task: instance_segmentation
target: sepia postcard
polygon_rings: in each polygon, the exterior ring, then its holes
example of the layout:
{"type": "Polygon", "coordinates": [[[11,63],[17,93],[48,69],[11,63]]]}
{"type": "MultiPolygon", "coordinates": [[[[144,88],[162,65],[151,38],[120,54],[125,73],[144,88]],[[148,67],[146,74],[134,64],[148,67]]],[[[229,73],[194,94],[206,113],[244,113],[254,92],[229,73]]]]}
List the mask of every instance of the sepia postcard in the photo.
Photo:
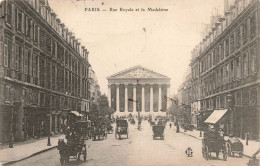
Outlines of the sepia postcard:
{"type": "Polygon", "coordinates": [[[180,166],[260,166],[260,40],[260,0],[0,0],[0,165],[7,166],[180,166]]]}

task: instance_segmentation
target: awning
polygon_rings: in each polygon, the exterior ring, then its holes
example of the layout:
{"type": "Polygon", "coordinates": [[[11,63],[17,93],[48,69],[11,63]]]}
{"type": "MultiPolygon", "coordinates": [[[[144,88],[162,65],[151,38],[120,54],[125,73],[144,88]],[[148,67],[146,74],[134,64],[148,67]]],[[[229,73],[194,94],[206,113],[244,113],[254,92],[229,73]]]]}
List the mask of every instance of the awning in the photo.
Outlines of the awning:
{"type": "Polygon", "coordinates": [[[83,116],[83,115],[76,111],[72,111],[69,113],[72,113],[77,116],[83,116]]]}
{"type": "Polygon", "coordinates": [[[214,112],[203,122],[206,123],[215,124],[216,123],[223,117],[228,110],[229,109],[226,109],[222,110],[214,110],[214,112]]]}

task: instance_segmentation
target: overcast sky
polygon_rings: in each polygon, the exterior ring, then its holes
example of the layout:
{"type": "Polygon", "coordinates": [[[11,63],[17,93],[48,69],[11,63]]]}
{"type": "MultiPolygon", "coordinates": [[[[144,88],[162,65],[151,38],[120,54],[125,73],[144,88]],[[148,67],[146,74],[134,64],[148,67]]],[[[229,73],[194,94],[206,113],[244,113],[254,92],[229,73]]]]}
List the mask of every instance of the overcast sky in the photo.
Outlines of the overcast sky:
{"type": "Polygon", "coordinates": [[[141,65],[147,68],[167,76],[171,78],[171,94],[176,93],[179,86],[182,82],[186,71],[190,62],[192,49],[202,40],[201,32],[203,23],[209,23],[214,8],[218,8],[223,12],[223,0],[111,0],[107,1],[95,0],[49,0],[50,6],[69,30],[75,33],[77,39],[79,38],[82,45],[86,46],[90,53],[89,60],[96,74],[102,93],[107,93],[107,81],[106,77],[120,71],[137,65],[141,65]],[[110,12],[109,8],[120,9],[120,7],[127,9],[131,8],[134,10],[138,8],[144,8],[146,11],[148,7],[155,8],[161,8],[168,9],[168,12],[151,12],[147,11],[143,12],[110,12]],[[93,12],[85,11],[85,8],[99,8],[106,11],[93,12]]]}

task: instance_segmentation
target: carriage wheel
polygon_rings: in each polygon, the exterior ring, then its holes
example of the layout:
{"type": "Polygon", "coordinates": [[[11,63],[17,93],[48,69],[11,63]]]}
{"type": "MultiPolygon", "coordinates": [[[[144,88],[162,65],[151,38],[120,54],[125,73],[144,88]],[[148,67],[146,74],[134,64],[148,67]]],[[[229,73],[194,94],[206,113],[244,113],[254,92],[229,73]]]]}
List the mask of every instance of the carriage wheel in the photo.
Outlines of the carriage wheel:
{"type": "Polygon", "coordinates": [[[205,146],[205,157],[207,161],[209,158],[209,151],[208,146],[205,146]]]}

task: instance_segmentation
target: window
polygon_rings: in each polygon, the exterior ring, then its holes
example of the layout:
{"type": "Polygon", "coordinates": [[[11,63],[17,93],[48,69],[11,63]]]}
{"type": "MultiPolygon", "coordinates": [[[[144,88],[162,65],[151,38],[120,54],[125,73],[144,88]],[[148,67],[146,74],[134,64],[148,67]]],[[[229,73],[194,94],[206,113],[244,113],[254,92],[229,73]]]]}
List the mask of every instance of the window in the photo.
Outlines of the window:
{"type": "Polygon", "coordinates": [[[15,70],[17,71],[21,70],[21,66],[20,68],[21,65],[22,53],[22,47],[20,45],[16,45],[16,49],[15,60],[15,70]]]}
{"type": "Polygon", "coordinates": [[[237,92],[235,98],[235,105],[237,106],[241,106],[241,99],[242,95],[241,97],[241,92],[237,92]]]}
{"type": "Polygon", "coordinates": [[[9,62],[8,49],[7,42],[5,42],[4,47],[4,66],[7,67],[9,66],[9,62]]]}
{"type": "Polygon", "coordinates": [[[225,55],[226,57],[229,56],[229,39],[226,39],[225,44],[225,55]]]}
{"type": "Polygon", "coordinates": [[[26,18],[26,37],[29,37],[30,39],[31,35],[31,31],[32,27],[31,29],[32,25],[31,18],[30,20],[27,16],[26,18]]]}
{"type": "Polygon", "coordinates": [[[53,58],[57,59],[56,58],[56,49],[57,51],[56,43],[53,39],[52,41],[52,48],[50,49],[52,49],[51,53],[53,58]]]}
{"type": "Polygon", "coordinates": [[[11,25],[12,23],[12,4],[10,2],[6,2],[6,22],[11,25]]]}
{"type": "Polygon", "coordinates": [[[28,49],[25,49],[24,60],[23,58],[24,62],[24,73],[27,74],[28,74],[28,49]]]}
{"type": "Polygon", "coordinates": [[[241,39],[240,38],[240,28],[237,28],[236,33],[236,47],[239,48],[240,46],[241,39]]]}
{"type": "Polygon", "coordinates": [[[39,29],[38,25],[34,24],[34,42],[39,43],[39,29]]]}
{"type": "Polygon", "coordinates": [[[234,51],[234,34],[232,34],[230,38],[230,50],[232,54],[234,51]]]}
{"type": "Polygon", "coordinates": [[[7,39],[5,39],[4,48],[4,65],[5,67],[9,67],[10,69],[11,65],[11,60],[12,48],[12,44],[11,40],[7,39]]]}
{"type": "Polygon", "coordinates": [[[33,77],[38,77],[38,56],[39,55],[35,54],[33,56],[33,64],[32,62],[33,70],[33,77]]]}
{"type": "Polygon", "coordinates": [[[244,64],[243,69],[243,73],[244,77],[247,77],[248,75],[248,56],[249,55],[245,54],[243,56],[243,66],[244,64]]]}
{"type": "Polygon", "coordinates": [[[219,61],[219,50],[217,49],[215,49],[215,57],[216,65],[219,61]]]}
{"type": "Polygon", "coordinates": [[[22,30],[22,23],[23,19],[22,21],[22,15],[21,11],[17,10],[17,20],[16,24],[17,22],[17,27],[16,27],[19,32],[23,31],[22,30]]]}
{"type": "Polygon", "coordinates": [[[242,32],[243,42],[244,44],[247,40],[247,22],[245,22],[242,27],[242,32]]]}
{"type": "Polygon", "coordinates": [[[220,50],[220,56],[222,60],[224,57],[224,44],[223,42],[220,46],[219,44],[220,50]]]}
{"type": "Polygon", "coordinates": [[[45,32],[41,27],[40,29],[40,48],[44,50],[45,50],[46,42],[45,36],[45,32]]]}
{"type": "Polygon", "coordinates": [[[241,67],[240,62],[240,57],[236,59],[236,77],[237,79],[241,78],[241,69],[240,65],[241,67]]]}
{"type": "Polygon", "coordinates": [[[256,33],[256,23],[255,14],[253,14],[250,19],[250,36],[251,38],[255,37],[256,33]]]}
{"type": "Polygon", "coordinates": [[[52,46],[51,43],[52,45],[51,40],[51,36],[46,33],[46,51],[49,53],[51,53],[51,48],[52,46]]]}
{"type": "Polygon", "coordinates": [[[252,88],[250,91],[250,98],[249,102],[251,102],[248,104],[252,105],[256,105],[257,103],[257,97],[258,99],[257,94],[257,88],[252,88]]]}
{"type": "Polygon", "coordinates": [[[52,78],[51,76],[52,80],[52,89],[54,89],[55,91],[56,87],[56,68],[54,64],[52,66],[52,78]]]}
{"type": "Polygon", "coordinates": [[[50,89],[51,87],[50,88],[51,84],[51,80],[49,78],[51,78],[51,64],[48,60],[46,63],[46,78],[47,78],[49,79],[46,79],[46,88],[50,89]]]}
{"type": "Polygon", "coordinates": [[[45,94],[44,93],[40,93],[40,106],[45,106],[45,94]]]}
{"type": "Polygon", "coordinates": [[[41,59],[40,57],[40,65],[39,63],[40,67],[40,86],[45,87],[45,63],[44,59],[41,59]]]}
{"type": "Polygon", "coordinates": [[[257,65],[256,60],[256,56],[255,51],[253,48],[250,52],[250,65],[249,66],[251,70],[250,73],[255,73],[256,71],[257,65]]]}
{"type": "Polygon", "coordinates": [[[11,101],[10,88],[9,86],[5,86],[5,91],[4,98],[5,96],[5,101],[11,101]]]}

